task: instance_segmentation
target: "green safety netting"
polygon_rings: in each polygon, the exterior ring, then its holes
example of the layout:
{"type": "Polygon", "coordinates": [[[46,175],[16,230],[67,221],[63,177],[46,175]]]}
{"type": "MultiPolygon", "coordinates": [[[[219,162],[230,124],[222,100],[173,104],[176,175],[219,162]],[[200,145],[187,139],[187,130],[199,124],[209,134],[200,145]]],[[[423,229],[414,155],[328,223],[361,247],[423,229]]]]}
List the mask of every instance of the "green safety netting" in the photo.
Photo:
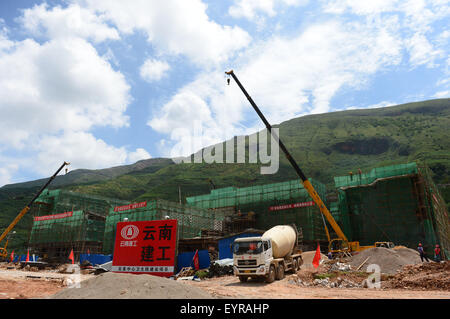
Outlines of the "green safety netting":
{"type": "Polygon", "coordinates": [[[179,238],[191,238],[200,236],[202,230],[217,230],[221,231],[223,228],[223,222],[228,212],[218,210],[213,211],[195,207],[191,207],[184,205],[164,200],[148,201],[146,207],[137,208],[125,211],[115,212],[112,207],[106,219],[103,244],[103,250],[105,254],[111,253],[113,249],[115,238],[116,224],[126,218],[130,221],[144,221],[165,219],[167,215],[171,219],[177,219],[178,223],[178,234],[179,238]]]}
{"type": "Polygon", "coordinates": [[[361,245],[372,245],[377,241],[391,241],[398,245],[403,245],[414,249],[420,241],[431,255],[435,244],[440,244],[448,257],[449,243],[449,222],[445,205],[430,176],[429,170],[424,166],[419,166],[415,163],[404,164],[378,168],[373,170],[368,174],[362,174],[361,182],[350,181],[348,176],[340,177],[335,177],[336,186],[341,187],[338,198],[339,216],[340,224],[347,237],[351,240],[359,241],[361,245]]]}
{"type": "Polygon", "coordinates": [[[72,216],[61,218],[48,220],[34,221],[30,237],[30,245],[46,243],[53,243],[85,241],[101,242],[103,239],[104,225],[103,221],[90,219],[88,214],[83,211],[74,211],[72,216]]]}
{"type": "Polygon", "coordinates": [[[99,196],[82,194],[65,190],[44,190],[40,196],[36,200],[36,204],[45,204],[43,205],[37,205],[38,215],[58,213],[68,211],[81,210],[93,212],[100,215],[106,216],[111,207],[128,204],[128,202],[121,200],[113,199],[99,196]]]}
{"type": "MultiPolygon", "coordinates": [[[[234,207],[236,211],[241,211],[242,213],[255,212],[255,227],[259,229],[265,230],[277,225],[294,223],[302,232],[304,241],[325,240],[326,238],[322,216],[317,206],[310,206],[293,208],[278,210],[270,210],[270,207],[290,204],[310,202],[312,200],[308,193],[299,180],[290,180],[292,181],[281,182],[242,188],[230,187],[212,190],[210,194],[191,197],[186,198],[188,205],[204,208],[214,209],[228,207],[234,207]]],[[[326,189],[324,185],[314,180],[310,179],[312,184],[321,198],[325,201],[326,189]]]]}
{"type": "Polygon", "coordinates": [[[411,163],[394,165],[376,168],[374,168],[368,173],[362,173],[360,174],[355,172],[346,176],[334,177],[335,185],[337,187],[342,187],[362,185],[371,184],[377,179],[381,178],[394,177],[402,175],[413,174],[417,174],[418,171],[416,163],[413,162],[411,163]]]}

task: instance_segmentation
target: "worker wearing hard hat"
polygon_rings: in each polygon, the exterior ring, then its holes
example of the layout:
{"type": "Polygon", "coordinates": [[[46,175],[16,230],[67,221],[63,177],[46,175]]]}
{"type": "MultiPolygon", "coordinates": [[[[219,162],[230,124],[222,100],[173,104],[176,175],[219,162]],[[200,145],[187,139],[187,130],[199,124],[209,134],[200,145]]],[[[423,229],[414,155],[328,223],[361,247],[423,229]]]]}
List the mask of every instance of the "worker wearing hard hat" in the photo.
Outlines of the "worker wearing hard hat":
{"type": "Polygon", "coordinates": [[[439,245],[437,244],[434,250],[434,259],[436,262],[440,262],[442,258],[441,257],[441,251],[439,245]]]}
{"type": "Polygon", "coordinates": [[[420,255],[420,256],[422,263],[424,259],[428,262],[429,262],[429,260],[426,255],[426,253],[425,253],[421,243],[419,243],[417,249],[420,255]]]}

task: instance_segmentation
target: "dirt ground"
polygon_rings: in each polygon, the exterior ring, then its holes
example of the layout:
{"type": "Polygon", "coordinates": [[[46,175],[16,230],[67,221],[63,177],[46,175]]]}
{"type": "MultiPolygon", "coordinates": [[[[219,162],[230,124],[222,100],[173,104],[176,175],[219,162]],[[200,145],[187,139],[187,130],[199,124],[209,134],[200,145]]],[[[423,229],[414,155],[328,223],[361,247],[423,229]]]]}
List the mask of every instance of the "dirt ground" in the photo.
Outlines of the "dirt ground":
{"type": "MultiPolygon", "coordinates": [[[[177,282],[184,285],[188,285],[199,288],[216,298],[239,299],[255,299],[259,298],[270,299],[403,299],[450,299],[450,288],[448,284],[448,265],[429,264],[425,265],[416,265],[407,267],[404,273],[393,276],[391,281],[381,281],[381,289],[374,289],[354,287],[350,288],[329,288],[320,286],[301,286],[292,279],[297,278],[305,282],[311,282],[311,273],[317,273],[317,270],[300,270],[296,276],[288,275],[285,279],[268,284],[261,282],[250,281],[242,284],[235,276],[216,277],[199,281],[186,280],[177,282]],[[436,273],[440,273],[441,278],[438,282],[441,286],[435,285],[429,290],[419,285],[423,281],[417,279],[418,273],[429,282],[436,273]],[[411,285],[411,281],[416,282],[415,286],[411,285]]],[[[68,284],[67,279],[73,277],[69,274],[64,274],[53,271],[31,271],[12,269],[0,269],[0,299],[13,299],[46,298],[66,288],[68,284]]],[[[359,283],[362,279],[362,273],[349,273],[342,278],[359,283]]],[[[80,274],[81,281],[98,277],[91,274],[80,274]]],[[[326,266],[322,264],[319,269],[326,266]]]]}
{"type": "Polygon", "coordinates": [[[234,275],[203,280],[199,282],[193,281],[183,281],[184,283],[202,288],[215,297],[220,298],[255,299],[261,298],[266,299],[450,299],[450,291],[426,291],[419,289],[415,290],[397,289],[384,289],[344,288],[334,289],[318,287],[303,287],[289,283],[288,277],[280,281],[276,281],[270,284],[259,282],[252,282],[242,283],[234,275]]]}
{"type": "MultiPolygon", "coordinates": [[[[11,269],[0,269],[0,299],[20,299],[43,298],[54,294],[67,287],[71,282],[66,280],[74,278],[69,274],[63,274],[55,272],[43,271],[39,272],[11,269]]],[[[80,275],[80,281],[85,280],[93,277],[93,275],[80,275]]]]}

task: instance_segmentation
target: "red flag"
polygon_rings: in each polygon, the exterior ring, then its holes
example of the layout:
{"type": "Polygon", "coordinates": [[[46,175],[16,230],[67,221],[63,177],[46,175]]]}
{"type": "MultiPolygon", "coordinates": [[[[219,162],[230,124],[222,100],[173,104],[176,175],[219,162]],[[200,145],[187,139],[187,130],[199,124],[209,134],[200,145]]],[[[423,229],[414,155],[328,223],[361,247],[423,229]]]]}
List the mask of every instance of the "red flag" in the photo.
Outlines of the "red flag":
{"type": "Polygon", "coordinates": [[[11,262],[13,262],[14,256],[14,249],[11,254],[11,262]]]}
{"type": "Polygon", "coordinates": [[[314,258],[312,262],[313,265],[315,269],[316,268],[319,266],[319,262],[321,258],[320,245],[318,244],[314,258]]]}
{"type": "Polygon", "coordinates": [[[199,263],[198,250],[196,250],[196,251],[193,258],[194,267],[195,269],[199,269],[199,263]]]}
{"type": "Polygon", "coordinates": [[[74,256],[73,249],[72,249],[68,258],[68,259],[72,260],[72,264],[74,264],[74,256]]]}
{"type": "Polygon", "coordinates": [[[29,249],[27,249],[26,263],[27,262],[29,262],[29,249]]]}

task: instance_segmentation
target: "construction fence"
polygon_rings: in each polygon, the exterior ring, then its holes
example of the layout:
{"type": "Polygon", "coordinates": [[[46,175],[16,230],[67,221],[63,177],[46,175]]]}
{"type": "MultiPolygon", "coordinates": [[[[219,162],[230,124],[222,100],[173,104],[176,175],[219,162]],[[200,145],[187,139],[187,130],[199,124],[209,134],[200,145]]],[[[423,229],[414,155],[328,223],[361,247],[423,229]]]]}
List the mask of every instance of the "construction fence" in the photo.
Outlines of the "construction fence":
{"type": "Polygon", "coordinates": [[[428,254],[432,256],[435,245],[439,243],[447,258],[450,256],[450,225],[445,203],[431,178],[431,172],[427,166],[411,163],[395,165],[372,169],[369,173],[335,177],[335,184],[338,189],[339,202],[333,205],[332,214],[337,216],[338,221],[349,240],[357,240],[362,245],[372,245],[378,241],[391,241],[395,244],[414,248],[421,242],[428,254]]]}

